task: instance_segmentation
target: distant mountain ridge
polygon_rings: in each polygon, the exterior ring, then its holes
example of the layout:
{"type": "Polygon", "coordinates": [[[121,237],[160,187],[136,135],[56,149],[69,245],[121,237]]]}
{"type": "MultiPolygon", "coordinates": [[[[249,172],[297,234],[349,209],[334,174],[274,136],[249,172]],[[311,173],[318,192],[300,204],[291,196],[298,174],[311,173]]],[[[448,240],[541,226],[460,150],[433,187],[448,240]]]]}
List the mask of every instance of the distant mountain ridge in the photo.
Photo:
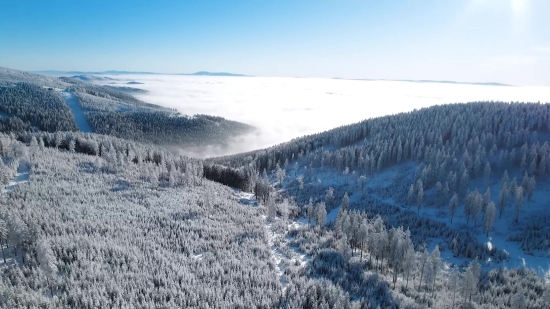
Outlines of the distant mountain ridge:
{"type": "Polygon", "coordinates": [[[334,79],[348,80],[369,81],[399,81],[403,82],[424,83],[435,83],[458,84],[476,85],[491,86],[503,86],[514,87],[514,85],[507,84],[494,82],[462,82],[458,81],[438,80],[413,80],[391,79],[351,79],[335,77],[334,79]]]}
{"type": "Polygon", "coordinates": [[[192,73],[164,73],[141,71],[121,71],[117,70],[97,71],[70,71],[48,70],[44,70],[42,71],[35,71],[32,73],[51,75],[60,76],[69,75],[73,76],[74,75],[80,76],[99,75],[136,75],[140,74],[145,75],[180,75],[203,76],[230,76],[241,77],[252,76],[250,75],[241,74],[226,72],[218,72],[200,71],[192,73]]]}
{"type": "Polygon", "coordinates": [[[238,74],[234,73],[222,72],[212,72],[204,71],[201,71],[197,72],[189,74],[179,74],[181,75],[185,75],[204,76],[226,76],[245,77],[251,77],[251,75],[238,74]]]}

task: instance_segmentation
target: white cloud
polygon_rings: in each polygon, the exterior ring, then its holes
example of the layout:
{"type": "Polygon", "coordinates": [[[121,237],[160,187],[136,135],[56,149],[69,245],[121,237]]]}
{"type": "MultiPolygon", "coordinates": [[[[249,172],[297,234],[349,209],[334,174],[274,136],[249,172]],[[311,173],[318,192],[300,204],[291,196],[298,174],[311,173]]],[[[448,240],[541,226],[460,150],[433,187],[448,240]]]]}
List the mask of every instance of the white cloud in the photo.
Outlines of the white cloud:
{"type": "Polygon", "coordinates": [[[260,130],[248,136],[238,138],[229,148],[211,147],[204,149],[186,149],[185,151],[199,157],[235,153],[271,146],[307,134],[319,132],[368,118],[409,111],[438,104],[484,100],[523,101],[543,101],[550,102],[550,87],[503,87],[456,84],[400,82],[386,81],[361,81],[309,78],[219,77],[158,75],[133,75],[121,77],[145,83],[133,86],[149,90],[149,94],[138,97],[152,103],[174,108],[185,114],[211,114],[246,123],[256,126],[260,130]]]}

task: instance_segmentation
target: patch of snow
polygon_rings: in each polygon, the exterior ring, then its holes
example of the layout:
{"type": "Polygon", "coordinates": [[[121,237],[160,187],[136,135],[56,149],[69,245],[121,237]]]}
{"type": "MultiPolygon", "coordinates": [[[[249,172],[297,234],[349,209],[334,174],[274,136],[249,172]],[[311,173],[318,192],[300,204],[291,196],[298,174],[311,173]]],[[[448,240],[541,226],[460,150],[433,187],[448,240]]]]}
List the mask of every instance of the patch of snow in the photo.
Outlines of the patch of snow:
{"type": "Polygon", "coordinates": [[[339,210],[340,212],[341,206],[339,206],[333,209],[327,214],[326,218],[326,222],[334,222],[336,220],[339,210]]]}
{"type": "Polygon", "coordinates": [[[7,119],[12,117],[13,116],[3,112],[0,112],[0,118],[4,118],[7,119]]]}

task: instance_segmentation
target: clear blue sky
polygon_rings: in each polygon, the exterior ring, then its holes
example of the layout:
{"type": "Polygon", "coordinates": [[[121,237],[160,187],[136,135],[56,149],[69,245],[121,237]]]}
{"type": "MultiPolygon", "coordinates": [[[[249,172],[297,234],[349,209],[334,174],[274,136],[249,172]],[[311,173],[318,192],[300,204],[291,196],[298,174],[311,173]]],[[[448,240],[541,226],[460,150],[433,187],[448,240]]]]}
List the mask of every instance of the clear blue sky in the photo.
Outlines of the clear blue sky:
{"type": "Polygon", "coordinates": [[[279,76],[449,80],[466,81],[490,81],[526,85],[550,85],[550,0],[414,0],[347,1],[302,0],[198,1],[48,0],[41,1],[3,0],[0,6],[0,66],[26,70],[126,70],[174,73],[204,70],[233,72],[262,76],[279,76]]]}

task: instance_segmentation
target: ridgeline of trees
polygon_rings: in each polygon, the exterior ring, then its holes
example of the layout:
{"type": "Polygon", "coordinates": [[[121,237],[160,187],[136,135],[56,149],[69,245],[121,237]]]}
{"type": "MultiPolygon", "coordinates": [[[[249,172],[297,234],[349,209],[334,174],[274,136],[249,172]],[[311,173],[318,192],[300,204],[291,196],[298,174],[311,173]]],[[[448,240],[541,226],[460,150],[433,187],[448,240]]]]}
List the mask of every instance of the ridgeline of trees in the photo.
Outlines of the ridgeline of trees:
{"type": "Polygon", "coordinates": [[[116,101],[120,101],[126,103],[131,104],[137,107],[144,107],[161,110],[165,110],[165,109],[157,105],[152,104],[144,102],[136,98],[131,95],[120,90],[115,87],[96,85],[80,81],[72,78],[66,77],[60,77],[60,80],[66,83],[70,84],[69,91],[74,92],[78,92],[87,94],[102,98],[111,99],[116,101]]]}
{"type": "Polygon", "coordinates": [[[4,132],[9,131],[16,131],[27,130],[31,127],[38,127],[39,130],[50,132],[63,131],[77,131],[78,129],[73,116],[70,110],[59,93],[34,84],[23,83],[19,83],[14,86],[0,87],[0,112],[7,114],[11,117],[20,119],[21,121],[2,120],[2,128],[4,132]]]}
{"type": "Polygon", "coordinates": [[[192,145],[227,144],[230,139],[250,131],[253,127],[238,122],[227,120],[223,118],[205,115],[196,115],[192,117],[183,116],[165,112],[143,111],[133,111],[129,112],[108,113],[102,112],[85,112],[85,115],[93,131],[100,134],[112,135],[118,137],[143,142],[148,142],[161,145],[175,145],[179,146],[192,145]]]}

